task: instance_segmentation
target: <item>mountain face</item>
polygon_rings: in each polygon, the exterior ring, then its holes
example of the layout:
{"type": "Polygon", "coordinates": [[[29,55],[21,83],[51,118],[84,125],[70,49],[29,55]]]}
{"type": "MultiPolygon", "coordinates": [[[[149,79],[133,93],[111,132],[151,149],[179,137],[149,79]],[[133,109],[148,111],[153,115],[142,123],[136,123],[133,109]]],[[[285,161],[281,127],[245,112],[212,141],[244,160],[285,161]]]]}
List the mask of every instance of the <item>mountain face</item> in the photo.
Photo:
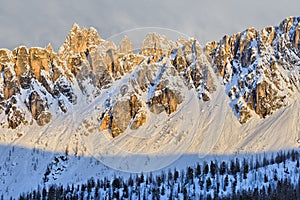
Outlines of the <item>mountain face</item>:
{"type": "Polygon", "coordinates": [[[194,89],[202,100],[209,101],[209,94],[215,90],[210,70],[211,66],[198,42],[194,39],[181,39],[176,42],[169,41],[165,36],[161,36],[155,33],[148,35],[143,44],[140,53],[134,55],[132,42],[126,36],[117,47],[113,42],[101,39],[95,29],[82,29],[75,24],[71,30],[64,44],[56,54],[49,45],[45,48],[34,48],[18,47],[12,52],[3,48],[0,52],[2,70],[1,83],[2,127],[14,129],[22,125],[31,125],[35,123],[40,126],[50,123],[52,118],[59,114],[68,112],[72,105],[79,104],[78,99],[79,95],[88,103],[101,94],[102,89],[111,87],[112,83],[129,75],[131,76],[115,95],[105,99],[105,109],[99,113],[100,131],[108,129],[114,138],[128,128],[136,130],[146,121],[146,112],[157,114],[164,112],[169,115],[176,110],[178,105],[182,103],[184,98],[181,92],[182,88],[194,89]]]}
{"type": "MultiPolygon", "coordinates": [[[[93,115],[73,122],[76,130],[85,135],[92,131],[107,132],[114,138],[127,131],[137,131],[157,116],[163,114],[167,118],[171,117],[186,105],[192,95],[196,97],[201,105],[211,101],[212,96],[220,91],[226,94],[232,111],[239,122],[244,124],[254,117],[266,118],[278,110],[290,105],[299,94],[300,84],[300,53],[299,49],[300,27],[300,17],[286,18],[278,27],[267,27],[260,31],[251,28],[231,36],[224,36],[221,40],[208,43],[204,49],[199,44],[198,40],[181,38],[176,41],[170,41],[164,36],[154,33],[149,33],[145,39],[139,53],[134,53],[132,43],[126,36],[117,47],[113,42],[101,39],[96,30],[92,28],[88,30],[75,24],[57,54],[49,44],[46,48],[28,48],[21,46],[12,51],[5,49],[0,49],[0,59],[2,75],[0,77],[0,117],[2,131],[21,130],[25,127],[36,126],[49,126],[54,119],[61,115],[81,115],[73,111],[75,107],[88,107],[92,105],[99,108],[93,111],[93,115]]],[[[200,109],[193,111],[200,114],[200,109]]]]}
{"type": "Polygon", "coordinates": [[[226,88],[226,92],[231,100],[231,104],[235,112],[241,123],[244,123],[255,114],[262,118],[272,114],[275,111],[287,105],[289,101],[288,98],[292,96],[295,92],[299,93],[300,82],[299,77],[299,56],[300,18],[291,18],[286,19],[277,27],[267,27],[260,31],[250,28],[241,33],[235,34],[231,36],[224,36],[222,40],[218,42],[211,42],[206,45],[206,51],[211,57],[216,70],[221,77],[226,88]]]}

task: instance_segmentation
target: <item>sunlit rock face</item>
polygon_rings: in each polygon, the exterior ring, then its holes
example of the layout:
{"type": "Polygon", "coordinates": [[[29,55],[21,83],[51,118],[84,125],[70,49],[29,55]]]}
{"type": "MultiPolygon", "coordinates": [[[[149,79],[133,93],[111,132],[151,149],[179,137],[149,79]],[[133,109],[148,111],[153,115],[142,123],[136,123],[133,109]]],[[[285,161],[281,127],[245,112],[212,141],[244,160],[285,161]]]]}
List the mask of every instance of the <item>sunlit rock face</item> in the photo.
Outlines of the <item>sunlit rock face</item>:
{"type": "Polygon", "coordinates": [[[36,47],[28,48],[24,46],[18,47],[12,51],[5,49],[0,49],[0,59],[2,68],[1,85],[0,89],[1,113],[7,117],[2,126],[14,129],[21,125],[31,125],[35,123],[40,126],[48,124],[58,114],[63,113],[67,114],[73,106],[79,106],[83,104],[89,104],[105,90],[114,86],[115,81],[123,81],[124,77],[129,77],[120,91],[116,93],[117,97],[106,99],[107,105],[106,109],[98,113],[100,122],[98,129],[102,131],[108,130],[114,138],[128,129],[136,130],[145,124],[149,113],[170,115],[176,111],[185,98],[181,91],[184,87],[195,90],[201,100],[208,101],[210,94],[216,89],[211,74],[211,66],[197,39],[179,39],[175,42],[168,40],[166,36],[155,33],[149,33],[146,37],[139,53],[134,53],[132,43],[128,37],[124,37],[120,44],[116,45],[111,41],[102,40],[94,28],[86,29],[74,24],[65,41],[56,54],[50,44],[44,48],[36,47]]]}
{"type": "MultiPolygon", "coordinates": [[[[30,124],[34,121],[40,126],[47,124],[51,121],[52,115],[51,110],[52,108],[62,112],[62,106],[67,104],[72,105],[77,103],[77,97],[73,91],[72,84],[74,78],[72,73],[68,70],[64,61],[62,61],[52,49],[51,45],[49,45],[45,48],[34,47],[29,49],[23,46],[17,48],[12,51],[5,49],[0,49],[0,59],[2,70],[0,94],[1,98],[1,109],[5,111],[7,121],[1,124],[6,124],[10,128],[16,128],[20,125],[26,125],[30,124]],[[53,105],[56,100],[60,102],[59,106],[53,105]]],[[[64,111],[66,111],[67,107],[63,107],[64,111]]]]}
{"type": "Polygon", "coordinates": [[[262,118],[272,115],[277,109],[287,106],[294,93],[300,92],[299,73],[300,60],[299,56],[300,18],[286,18],[278,27],[267,27],[261,30],[251,28],[231,36],[224,36],[221,40],[208,43],[204,49],[200,46],[198,41],[193,38],[180,38],[176,41],[171,41],[165,36],[154,33],[149,33],[144,40],[139,52],[134,51],[133,43],[127,36],[117,45],[110,41],[103,40],[94,28],[80,28],[76,23],[71,29],[64,43],[56,54],[50,44],[44,48],[36,47],[28,48],[22,45],[11,51],[7,49],[0,49],[1,74],[0,79],[0,111],[2,127],[13,129],[23,125],[28,126],[35,124],[39,126],[44,126],[48,124],[59,115],[71,113],[74,106],[88,106],[98,98],[103,98],[104,109],[97,111],[97,119],[91,124],[98,124],[90,130],[107,131],[115,138],[127,130],[134,131],[145,125],[150,115],[163,115],[170,116],[178,111],[187,97],[183,91],[193,91],[201,103],[209,102],[216,91],[225,88],[225,92],[230,100],[230,105],[237,118],[241,123],[245,123],[255,115],[262,118]]]}
{"type": "Polygon", "coordinates": [[[213,65],[226,86],[226,91],[232,102],[232,106],[241,123],[245,123],[253,115],[257,115],[262,118],[272,114],[275,111],[287,105],[290,98],[294,92],[299,92],[299,66],[300,62],[299,43],[299,36],[300,18],[295,18],[291,17],[286,19],[277,27],[267,27],[259,31],[253,28],[248,29],[241,33],[238,33],[231,36],[225,36],[218,42],[211,42],[206,45],[206,52],[212,59],[213,65]]]}
{"type": "MultiPolygon", "coordinates": [[[[147,116],[151,113],[157,115],[161,114],[170,115],[176,112],[186,97],[182,92],[183,88],[194,90],[201,100],[208,101],[211,93],[215,91],[215,86],[210,73],[212,70],[205,54],[197,41],[193,39],[188,40],[182,39],[175,42],[170,41],[164,36],[151,33],[146,38],[139,53],[133,55],[131,51],[121,59],[120,65],[125,74],[130,74],[129,80],[121,87],[117,93],[106,100],[106,108],[99,117],[100,124],[99,131],[108,130],[114,138],[127,130],[127,129],[136,130],[147,122],[147,116]],[[126,61],[131,64],[129,70],[126,61]]],[[[125,46],[131,46],[126,37],[120,44],[118,49],[122,49],[120,46],[127,41],[125,46]]]]}

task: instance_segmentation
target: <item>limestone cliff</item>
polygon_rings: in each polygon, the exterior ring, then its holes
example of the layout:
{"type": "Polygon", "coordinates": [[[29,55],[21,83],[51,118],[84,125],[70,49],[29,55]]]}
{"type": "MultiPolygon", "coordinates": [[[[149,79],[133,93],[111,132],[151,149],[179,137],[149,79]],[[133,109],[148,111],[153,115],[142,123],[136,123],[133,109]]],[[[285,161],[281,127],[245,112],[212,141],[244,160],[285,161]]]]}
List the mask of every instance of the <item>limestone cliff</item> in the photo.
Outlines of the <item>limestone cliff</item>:
{"type": "Polygon", "coordinates": [[[8,127],[15,128],[21,124],[27,124],[33,120],[35,120],[40,126],[49,123],[52,115],[49,111],[51,105],[56,99],[70,104],[76,104],[76,96],[73,91],[72,86],[72,73],[67,70],[65,65],[52,50],[51,46],[44,48],[28,48],[21,46],[12,51],[5,49],[0,49],[0,63],[2,67],[2,76],[0,77],[1,87],[0,91],[2,110],[5,110],[7,117],[8,127]],[[31,119],[26,113],[31,112],[31,119]]]}

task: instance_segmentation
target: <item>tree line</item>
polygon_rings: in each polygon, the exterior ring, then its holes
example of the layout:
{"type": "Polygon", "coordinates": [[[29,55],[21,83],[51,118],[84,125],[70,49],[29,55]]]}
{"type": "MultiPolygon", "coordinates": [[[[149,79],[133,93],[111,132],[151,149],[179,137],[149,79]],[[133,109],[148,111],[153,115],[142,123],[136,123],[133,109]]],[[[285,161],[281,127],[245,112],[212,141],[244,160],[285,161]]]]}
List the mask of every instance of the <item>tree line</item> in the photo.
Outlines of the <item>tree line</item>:
{"type": "Polygon", "coordinates": [[[205,160],[192,166],[180,170],[175,168],[164,171],[152,173],[131,174],[127,179],[120,176],[97,178],[99,179],[92,178],[84,183],[75,185],[75,184],[64,186],[60,185],[40,186],[36,189],[30,192],[21,194],[19,199],[64,199],[68,200],[87,199],[167,199],[300,199],[300,181],[299,150],[292,150],[290,151],[282,151],[275,154],[268,154],[248,156],[243,158],[238,157],[225,161],[212,160],[208,162],[205,160]]]}

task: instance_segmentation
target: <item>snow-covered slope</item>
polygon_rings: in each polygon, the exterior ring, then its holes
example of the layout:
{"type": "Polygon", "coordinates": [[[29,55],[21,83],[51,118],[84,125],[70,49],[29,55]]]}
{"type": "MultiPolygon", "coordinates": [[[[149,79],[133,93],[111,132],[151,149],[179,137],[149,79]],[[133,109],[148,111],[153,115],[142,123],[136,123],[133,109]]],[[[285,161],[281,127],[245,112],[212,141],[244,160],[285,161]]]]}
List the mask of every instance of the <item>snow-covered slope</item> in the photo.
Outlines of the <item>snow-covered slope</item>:
{"type": "Polygon", "coordinates": [[[208,43],[204,51],[195,38],[181,38],[176,41],[170,41],[164,36],[152,32],[147,36],[139,53],[134,53],[132,44],[126,36],[117,47],[113,42],[101,39],[95,29],[82,29],[75,23],[59,53],[54,52],[50,45],[46,48],[33,48],[19,47],[12,51],[5,49],[0,49],[0,62],[2,67],[0,79],[0,150],[2,167],[0,164],[0,193],[10,194],[27,190],[34,185],[50,183],[69,183],[81,181],[88,177],[112,173],[109,168],[127,172],[149,172],[167,167],[174,163],[192,162],[208,155],[226,155],[267,151],[273,151],[298,147],[300,111],[299,93],[300,83],[299,18],[288,18],[277,27],[266,28],[261,31],[250,29],[231,37],[226,36],[219,42],[208,43]]]}

